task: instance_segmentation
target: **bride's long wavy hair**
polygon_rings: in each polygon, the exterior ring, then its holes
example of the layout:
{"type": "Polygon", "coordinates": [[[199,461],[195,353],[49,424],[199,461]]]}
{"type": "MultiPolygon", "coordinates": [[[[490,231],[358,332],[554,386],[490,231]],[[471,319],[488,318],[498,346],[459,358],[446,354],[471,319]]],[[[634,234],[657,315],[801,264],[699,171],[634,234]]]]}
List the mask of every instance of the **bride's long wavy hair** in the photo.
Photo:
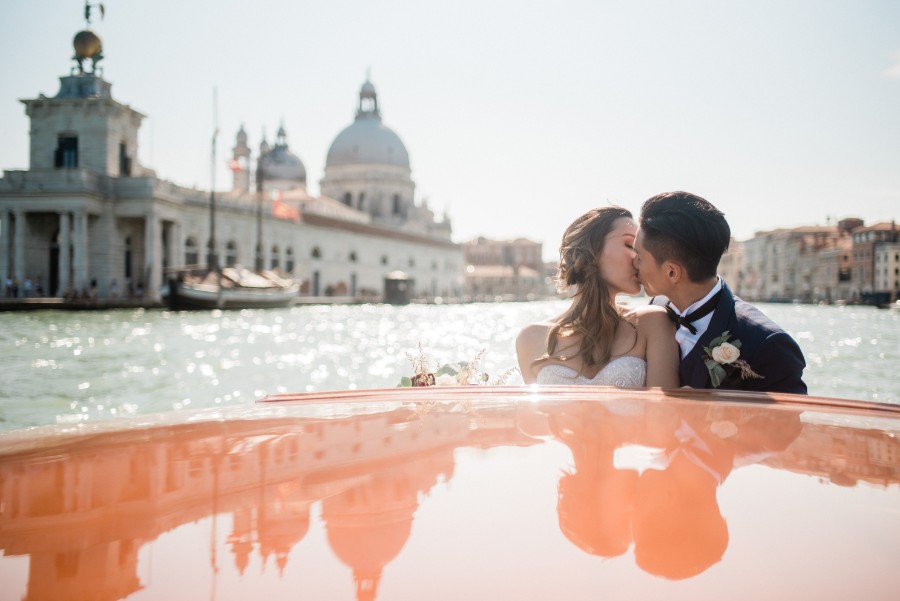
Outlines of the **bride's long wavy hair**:
{"type": "Polygon", "coordinates": [[[612,346],[620,320],[620,312],[610,298],[610,292],[600,270],[600,256],[606,239],[618,218],[632,218],[631,212],[619,206],[607,206],[590,210],[575,220],[566,230],[562,238],[556,283],[559,290],[575,287],[571,305],[549,332],[546,353],[537,359],[535,363],[551,360],[565,361],[576,356],[580,357],[582,365],[581,372],[606,364],[611,358],[612,346]],[[580,346],[572,353],[558,353],[562,340],[574,336],[580,336],[580,346]]]}

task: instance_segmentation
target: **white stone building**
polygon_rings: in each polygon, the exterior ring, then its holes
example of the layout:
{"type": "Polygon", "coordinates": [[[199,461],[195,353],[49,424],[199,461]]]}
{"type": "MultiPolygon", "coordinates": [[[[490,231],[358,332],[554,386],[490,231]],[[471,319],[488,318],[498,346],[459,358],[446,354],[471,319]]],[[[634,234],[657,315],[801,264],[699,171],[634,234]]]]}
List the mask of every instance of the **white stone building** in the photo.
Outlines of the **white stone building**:
{"type": "Polygon", "coordinates": [[[889,301],[894,301],[900,298],[900,243],[894,242],[883,242],[875,246],[875,271],[874,275],[875,283],[875,290],[887,294],[889,301]]]}
{"type": "Polygon", "coordinates": [[[356,120],[336,137],[329,151],[319,198],[306,192],[306,172],[301,160],[289,150],[285,128],[280,128],[273,148],[263,140],[256,163],[256,185],[251,187],[252,158],[246,132],[239,130],[233,152],[234,183],[232,191],[215,193],[215,229],[211,224],[210,192],[181,187],[157,177],[154,171],[138,164],[138,131],[144,115],[112,98],[110,84],[95,73],[78,72],[62,77],[58,95],[22,100],[31,123],[30,169],[5,172],[0,180],[0,280],[40,282],[45,295],[95,294],[98,299],[142,291],[148,301],[159,301],[170,267],[209,263],[211,246],[218,263],[278,269],[303,282],[303,294],[318,296],[330,294],[380,298],[386,274],[402,270],[414,281],[415,297],[461,297],[464,290],[463,247],[452,242],[449,219],[437,220],[425,203],[417,203],[407,150],[398,136],[381,122],[374,85],[367,81],[362,87],[356,120]]]}

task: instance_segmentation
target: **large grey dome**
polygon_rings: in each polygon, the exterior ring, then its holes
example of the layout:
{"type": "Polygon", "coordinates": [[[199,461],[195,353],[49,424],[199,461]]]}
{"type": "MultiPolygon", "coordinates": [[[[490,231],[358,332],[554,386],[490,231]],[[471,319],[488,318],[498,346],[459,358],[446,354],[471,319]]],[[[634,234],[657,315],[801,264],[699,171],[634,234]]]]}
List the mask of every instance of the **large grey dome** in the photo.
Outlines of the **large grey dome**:
{"type": "Polygon", "coordinates": [[[260,166],[265,180],[290,180],[306,183],[306,172],[305,167],[300,158],[289,150],[287,143],[285,130],[282,125],[278,132],[275,145],[260,158],[260,166]]]}
{"type": "Polygon", "coordinates": [[[405,146],[400,138],[393,130],[382,123],[374,86],[367,80],[361,88],[359,106],[355,121],[338,134],[327,153],[326,167],[342,165],[369,164],[393,165],[410,169],[409,156],[405,146]]]}

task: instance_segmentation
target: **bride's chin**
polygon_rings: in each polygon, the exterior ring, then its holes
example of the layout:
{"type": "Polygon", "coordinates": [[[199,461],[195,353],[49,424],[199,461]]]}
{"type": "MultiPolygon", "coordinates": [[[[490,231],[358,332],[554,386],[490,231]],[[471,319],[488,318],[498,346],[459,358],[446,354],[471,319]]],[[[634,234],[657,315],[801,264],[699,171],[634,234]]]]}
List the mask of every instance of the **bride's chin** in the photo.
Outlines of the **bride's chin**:
{"type": "Polygon", "coordinates": [[[640,284],[635,286],[621,289],[616,293],[619,294],[633,296],[640,294],[641,290],[640,284]]]}

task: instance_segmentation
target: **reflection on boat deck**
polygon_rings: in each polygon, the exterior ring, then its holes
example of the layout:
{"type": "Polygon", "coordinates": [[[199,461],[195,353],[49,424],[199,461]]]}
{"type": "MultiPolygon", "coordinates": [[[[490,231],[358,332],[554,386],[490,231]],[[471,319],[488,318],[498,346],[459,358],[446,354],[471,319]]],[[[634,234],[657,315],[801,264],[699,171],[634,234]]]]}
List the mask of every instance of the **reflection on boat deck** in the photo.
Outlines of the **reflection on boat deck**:
{"type": "MultiPolygon", "coordinates": [[[[582,551],[609,559],[633,550],[635,563],[646,573],[674,580],[694,577],[721,560],[729,543],[728,525],[718,506],[717,492],[736,468],[755,464],[819,477],[846,488],[861,481],[885,487],[900,482],[900,442],[895,431],[805,423],[800,409],[677,401],[656,404],[639,399],[611,402],[584,401],[461,406],[400,404],[376,413],[329,418],[308,417],[249,412],[240,419],[204,419],[159,427],[138,427],[99,435],[40,440],[31,445],[10,445],[0,456],[0,544],[5,556],[28,556],[27,599],[121,599],[148,585],[139,579],[139,550],[167,532],[212,517],[230,516],[232,527],[226,542],[231,558],[220,561],[211,542],[210,571],[233,570],[241,577],[265,578],[245,572],[255,553],[264,568],[272,558],[280,579],[288,568],[289,553],[309,532],[315,503],[321,503],[321,519],[332,553],[353,571],[357,599],[375,599],[385,567],[397,558],[411,536],[414,515],[436,484],[453,480],[457,449],[521,448],[565,444],[573,460],[558,477],[557,519],[560,532],[582,551]]],[[[461,541],[432,541],[433,545],[465,545],[461,541]]]]}

